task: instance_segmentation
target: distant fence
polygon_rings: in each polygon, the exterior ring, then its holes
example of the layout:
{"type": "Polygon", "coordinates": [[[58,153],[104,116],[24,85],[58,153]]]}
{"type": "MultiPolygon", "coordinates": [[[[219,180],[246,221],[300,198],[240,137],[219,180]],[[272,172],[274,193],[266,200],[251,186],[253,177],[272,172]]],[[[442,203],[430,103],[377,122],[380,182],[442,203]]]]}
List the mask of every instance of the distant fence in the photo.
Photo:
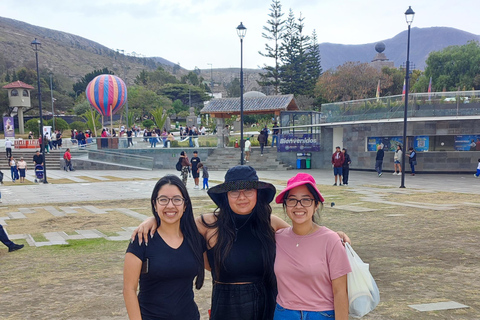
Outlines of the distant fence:
{"type": "MultiPolygon", "coordinates": [[[[416,93],[409,94],[408,117],[432,117],[455,116],[480,116],[480,91],[458,91],[454,92],[416,93]]],[[[344,122],[382,119],[403,118],[405,104],[404,95],[395,95],[386,97],[322,104],[321,108],[322,114],[322,123],[344,122]]]]}

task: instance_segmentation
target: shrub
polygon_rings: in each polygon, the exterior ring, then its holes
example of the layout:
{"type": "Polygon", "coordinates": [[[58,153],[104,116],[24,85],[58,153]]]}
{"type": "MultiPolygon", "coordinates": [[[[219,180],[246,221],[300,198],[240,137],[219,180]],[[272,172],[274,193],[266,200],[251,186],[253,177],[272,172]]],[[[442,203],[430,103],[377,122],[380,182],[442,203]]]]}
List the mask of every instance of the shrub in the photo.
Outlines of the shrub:
{"type": "Polygon", "coordinates": [[[142,123],[143,127],[146,127],[144,128],[150,129],[154,124],[154,122],[152,120],[148,119],[144,120],[142,123]]]}
{"type": "Polygon", "coordinates": [[[71,123],[70,126],[71,129],[76,129],[78,131],[85,131],[87,128],[87,124],[85,122],[81,121],[75,121],[71,123]]]}

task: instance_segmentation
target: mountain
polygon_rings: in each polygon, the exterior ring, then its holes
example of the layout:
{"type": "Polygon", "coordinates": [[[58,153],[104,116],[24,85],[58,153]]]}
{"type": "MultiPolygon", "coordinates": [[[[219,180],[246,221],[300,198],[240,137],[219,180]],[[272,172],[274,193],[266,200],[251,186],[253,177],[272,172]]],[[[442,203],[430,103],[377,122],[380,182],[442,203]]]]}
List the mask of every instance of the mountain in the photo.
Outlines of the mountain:
{"type": "MultiPolygon", "coordinates": [[[[425,66],[425,62],[430,52],[442,50],[446,47],[454,45],[463,45],[472,40],[480,41],[480,36],[457,29],[446,27],[416,28],[411,28],[410,61],[414,64],[416,69],[424,70],[425,66]]],[[[376,54],[375,47],[375,43],[356,45],[348,45],[328,43],[321,43],[319,46],[322,61],[322,67],[324,71],[329,69],[338,67],[348,61],[371,62],[376,54]]],[[[394,61],[396,68],[405,63],[406,59],[407,41],[407,31],[405,30],[392,38],[380,41],[386,45],[384,53],[390,61],[394,61]]]]}
{"type": "MultiPolygon", "coordinates": [[[[36,37],[41,43],[39,54],[39,65],[40,69],[46,68],[56,74],[63,75],[70,81],[74,83],[86,74],[94,70],[106,67],[121,77],[129,84],[133,84],[133,80],[143,69],[152,70],[163,64],[167,70],[174,64],[162,58],[155,59],[128,55],[106,47],[96,42],[72,34],[31,25],[23,22],[7,18],[0,17],[0,59],[2,55],[7,69],[18,69],[24,65],[34,69],[35,63],[35,55],[30,44],[36,37]]],[[[0,74],[2,70],[0,65],[0,74]]]]}

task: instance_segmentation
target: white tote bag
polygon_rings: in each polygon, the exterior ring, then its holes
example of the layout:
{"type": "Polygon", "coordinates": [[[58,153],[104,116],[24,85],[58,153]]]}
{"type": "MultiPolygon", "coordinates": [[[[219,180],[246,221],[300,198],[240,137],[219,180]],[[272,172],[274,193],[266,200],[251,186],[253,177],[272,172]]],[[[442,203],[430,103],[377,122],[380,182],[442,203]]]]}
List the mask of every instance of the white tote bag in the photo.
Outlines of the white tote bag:
{"type": "Polygon", "coordinates": [[[348,258],[351,266],[352,272],[347,274],[347,280],[349,304],[349,312],[352,317],[356,318],[360,318],[376,308],[380,300],[379,290],[369,270],[369,264],[363,262],[350,245],[346,242],[345,246],[348,258]]]}

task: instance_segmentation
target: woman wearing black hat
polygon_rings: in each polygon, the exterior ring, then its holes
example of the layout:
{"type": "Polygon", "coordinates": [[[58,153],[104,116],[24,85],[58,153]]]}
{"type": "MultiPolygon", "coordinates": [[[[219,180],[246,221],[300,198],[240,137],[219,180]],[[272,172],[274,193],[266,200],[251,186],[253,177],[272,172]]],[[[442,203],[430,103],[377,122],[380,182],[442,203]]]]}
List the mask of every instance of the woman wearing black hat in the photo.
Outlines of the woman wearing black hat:
{"type": "Polygon", "coordinates": [[[201,216],[202,224],[197,225],[207,242],[207,255],[213,276],[212,308],[211,319],[272,319],[275,305],[276,285],[273,269],[275,256],[275,234],[271,224],[285,227],[288,225],[280,219],[271,215],[270,203],[275,195],[276,189],[272,184],[260,181],[254,169],[249,166],[236,166],[227,171],[224,183],[209,189],[208,194],[218,207],[214,214],[206,214],[201,216]]]}

